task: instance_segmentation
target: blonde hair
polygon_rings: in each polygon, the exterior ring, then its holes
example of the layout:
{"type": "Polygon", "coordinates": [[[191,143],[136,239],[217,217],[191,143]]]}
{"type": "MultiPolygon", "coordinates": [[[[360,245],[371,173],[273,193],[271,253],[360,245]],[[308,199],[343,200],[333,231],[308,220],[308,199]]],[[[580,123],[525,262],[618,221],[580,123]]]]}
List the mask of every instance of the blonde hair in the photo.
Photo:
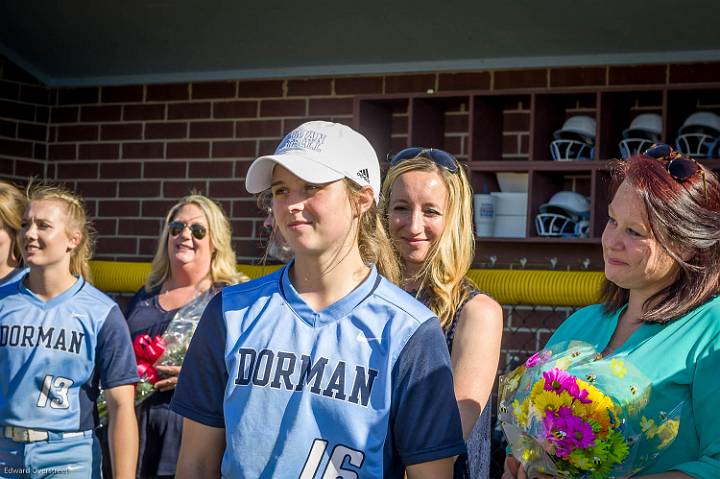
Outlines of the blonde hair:
{"type": "MultiPolygon", "coordinates": [[[[357,241],[362,260],[368,264],[375,264],[379,274],[397,285],[400,278],[400,269],[398,265],[392,244],[387,233],[380,214],[378,206],[373,199],[373,205],[364,212],[360,213],[358,220],[357,241]]],[[[353,205],[357,203],[362,189],[359,185],[346,178],[345,182],[349,199],[353,205]]]]}
{"type": "MultiPolygon", "coordinates": [[[[388,170],[382,188],[382,203],[381,212],[386,227],[388,227],[390,194],[395,181],[402,175],[412,171],[435,172],[442,178],[447,190],[447,207],[445,213],[445,227],[437,239],[432,245],[427,257],[416,275],[411,278],[403,278],[404,282],[414,281],[419,285],[417,295],[428,298],[428,306],[439,319],[444,330],[449,327],[456,311],[468,295],[469,291],[466,276],[474,258],[474,238],[472,226],[472,191],[465,172],[461,164],[455,174],[439,166],[430,159],[421,156],[403,161],[388,170]]],[[[403,261],[399,253],[394,248],[395,259],[402,267],[403,261]]]]}
{"type": "Polygon", "coordinates": [[[4,228],[8,229],[11,243],[10,253],[12,261],[19,262],[22,260],[20,245],[17,240],[17,235],[20,230],[23,212],[26,205],[26,200],[21,191],[14,185],[4,181],[0,181],[0,219],[4,228]]]}
{"type": "Polygon", "coordinates": [[[145,282],[145,289],[148,293],[159,286],[170,277],[170,260],[168,255],[167,244],[169,233],[169,224],[183,206],[190,204],[197,206],[203,213],[208,223],[208,231],[210,243],[214,250],[211,260],[210,269],[210,274],[213,284],[223,284],[228,285],[237,283],[241,281],[248,281],[248,277],[236,270],[236,256],[231,244],[231,229],[229,221],[221,206],[204,195],[195,192],[191,192],[171,207],[165,218],[157,249],[151,264],[151,271],[145,282]]]}
{"type": "Polygon", "coordinates": [[[81,235],[79,244],[72,250],[70,258],[70,274],[82,276],[88,282],[92,283],[93,278],[89,263],[93,253],[95,240],[95,230],[87,214],[84,201],[80,196],[61,186],[44,183],[34,183],[30,181],[26,189],[28,203],[35,201],[56,201],[64,204],[66,209],[66,231],[69,235],[75,231],[79,231],[81,235]]]}

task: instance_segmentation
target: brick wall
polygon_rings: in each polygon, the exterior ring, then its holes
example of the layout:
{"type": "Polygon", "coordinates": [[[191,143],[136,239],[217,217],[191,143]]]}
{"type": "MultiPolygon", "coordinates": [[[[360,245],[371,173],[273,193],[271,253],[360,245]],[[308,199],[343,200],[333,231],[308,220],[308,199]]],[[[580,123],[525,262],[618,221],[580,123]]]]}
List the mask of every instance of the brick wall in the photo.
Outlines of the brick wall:
{"type": "MultiPolygon", "coordinates": [[[[323,78],[311,78],[47,89],[11,63],[0,57],[0,176],[22,181],[33,174],[65,182],[84,195],[98,230],[97,258],[150,260],[162,217],[170,205],[192,189],[198,189],[220,201],[232,220],[236,250],[240,261],[252,261],[260,255],[261,218],[252,197],[246,193],[242,182],[250,162],[259,154],[271,152],[283,134],[307,119],[324,119],[353,124],[353,98],[358,95],[526,88],[557,88],[663,84],[720,81],[720,63],[542,69],[323,78]]],[[[520,160],[528,155],[529,104],[521,98],[506,108],[503,155],[520,160]]],[[[446,111],[446,146],[460,157],[466,156],[468,111],[461,102],[446,111]]],[[[407,111],[401,107],[393,116],[393,149],[407,145],[407,111]]],[[[578,104],[578,111],[595,106],[578,104]]]]}
{"type": "Polygon", "coordinates": [[[33,175],[44,176],[46,172],[47,140],[51,96],[52,92],[11,62],[0,56],[0,177],[22,180],[33,175]]]}

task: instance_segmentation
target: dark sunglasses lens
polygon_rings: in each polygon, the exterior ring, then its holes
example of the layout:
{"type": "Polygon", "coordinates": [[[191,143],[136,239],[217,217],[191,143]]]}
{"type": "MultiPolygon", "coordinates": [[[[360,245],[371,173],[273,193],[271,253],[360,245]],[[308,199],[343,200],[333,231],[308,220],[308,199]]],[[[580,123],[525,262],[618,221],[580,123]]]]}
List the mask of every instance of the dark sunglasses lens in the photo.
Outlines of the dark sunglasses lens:
{"type": "Polygon", "coordinates": [[[414,158],[418,156],[423,150],[423,148],[416,147],[407,148],[402,150],[392,157],[390,162],[391,166],[396,164],[401,161],[414,158]]]}
{"type": "Polygon", "coordinates": [[[669,174],[674,178],[680,181],[684,181],[692,176],[697,172],[698,168],[697,164],[693,161],[685,158],[678,158],[668,162],[666,167],[669,174]]]}
{"type": "Polygon", "coordinates": [[[175,236],[179,235],[183,230],[185,228],[185,224],[181,222],[177,221],[174,221],[169,224],[169,231],[170,235],[175,236]]]}
{"type": "Polygon", "coordinates": [[[436,163],[441,166],[448,170],[449,172],[454,173],[457,171],[458,167],[457,163],[454,157],[448,153],[442,150],[431,149],[426,152],[431,158],[436,163]]]}
{"type": "Polygon", "coordinates": [[[658,144],[660,145],[655,145],[650,148],[646,150],[644,154],[651,157],[656,159],[665,157],[670,156],[672,150],[669,145],[665,144],[658,144]]]}
{"type": "Polygon", "coordinates": [[[205,227],[199,224],[192,224],[190,227],[192,235],[196,238],[196,239],[201,240],[206,236],[207,231],[205,227]]]}

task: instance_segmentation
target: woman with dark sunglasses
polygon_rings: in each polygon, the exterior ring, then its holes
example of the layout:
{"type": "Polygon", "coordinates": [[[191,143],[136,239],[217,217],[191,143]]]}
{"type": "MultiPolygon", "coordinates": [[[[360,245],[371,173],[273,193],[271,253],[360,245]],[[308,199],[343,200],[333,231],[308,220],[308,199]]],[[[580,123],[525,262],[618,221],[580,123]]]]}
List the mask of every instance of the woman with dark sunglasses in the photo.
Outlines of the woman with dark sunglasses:
{"type": "MultiPolygon", "coordinates": [[[[682,403],[677,436],[639,476],[657,479],[685,478],[708,479],[720,477],[720,416],[717,412],[720,383],[717,376],[720,369],[720,288],[720,184],[716,175],[690,158],[678,154],[666,145],[658,145],[624,162],[619,162],[612,171],[612,191],[608,221],[602,236],[605,277],[602,293],[603,303],[582,308],[566,320],[548,341],[548,347],[569,340],[579,340],[589,343],[602,353],[600,359],[635,365],[651,384],[652,391],[643,416],[660,417],[682,403]]],[[[522,479],[528,477],[517,460],[510,456],[506,461],[503,479],[522,479]]],[[[645,436],[652,435],[653,427],[649,423],[642,429],[645,436]]]]}
{"type": "Polygon", "coordinates": [[[451,354],[455,393],[460,412],[464,437],[467,442],[468,455],[459,457],[455,465],[455,478],[489,478],[490,448],[490,397],[498,364],[503,323],[501,307],[496,301],[476,289],[465,277],[474,258],[474,237],[472,231],[472,191],[464,171],[451,154],[439,149],[409,148],[396,154],[384,181],[382,210],[402,271],[402,287],[428,306],[438,317],[445,333],[447,346],[451,354]]]}
{"type": "MultiPolygon", "coordinates": [[[[190,194],[171,207],[165,219],[150,273],[143,288],[137,292],[128,305],[127,318],[133,342],[147,334],[151,338],[163,335],[175,317],[185,316],[187,311],[201,308],[222,286],[248,280],[236,271],[236,257],[231,245],[231,230],[229,222],[219,205],[201,194],[190,194]]],[[[137,409],[140,427],[140,443],[138,477],[174,477],[182,430],[182,418],[169,409],[181,366],[154,366],[163,378],[154,384],[156,392],[143,401],[137,409]]]]}

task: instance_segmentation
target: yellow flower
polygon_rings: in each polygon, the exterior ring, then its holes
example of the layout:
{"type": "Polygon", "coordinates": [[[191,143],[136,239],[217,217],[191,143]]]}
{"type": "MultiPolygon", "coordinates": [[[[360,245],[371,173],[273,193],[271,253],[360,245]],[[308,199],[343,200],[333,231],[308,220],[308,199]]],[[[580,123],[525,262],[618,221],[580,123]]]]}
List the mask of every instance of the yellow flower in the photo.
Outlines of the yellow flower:
{"type": "Polygon", "coordinates": [[[675,419],[669,419],[664,423],[657,427],[655,434],[661,441],[658,447],[659,449],[663,449],[669,445],[674,440],[678,433],[679,425],[679,420],[675,419]]]}
{"type": "Polygon", "coordinates": [[[611,398],[603,393],[596,387],[578,378],[577,383],[580,388],[588,391],[587,399],[592,402],[588,404],[583,404],[577,401],[573,405],[573,413],[581,417],[593,418],[601,427],[603,432],[608,430],[613,421],[618,424],[617,409],[611,398]]]}
{"type": "Polygon", "coordinates": [[[545,418],[545,411],[549,409],[553,411],[558,411],[563,406],[571,407],[573,399],[566,391],[562,391],[560,395],[559,395],[552,391],[542,391],[533,399],[533,408],[532,412],[536,418],[541,419],[545,418]]]}
{"type": "Polygon", "coordinates": [[[516,399],[513,403],[513,412],[518,422],[518,426],[525,428],[528,424],[528,400],[526,399],[521,403],[516,399]]]}
{"type": "Polygon", "coordinates": [[[627,373],[627,369],[623,361],[618,359],[613,358],[610,363],[610,368],[613,374],[622,379],[627,373]]]}
{"type": "Polygon", "coordinates": [[[522,454],[522,458],[524,463],[526,463],[530,461],[534,456],[533,451],[529,449],[523,449],[522,454]]]}

